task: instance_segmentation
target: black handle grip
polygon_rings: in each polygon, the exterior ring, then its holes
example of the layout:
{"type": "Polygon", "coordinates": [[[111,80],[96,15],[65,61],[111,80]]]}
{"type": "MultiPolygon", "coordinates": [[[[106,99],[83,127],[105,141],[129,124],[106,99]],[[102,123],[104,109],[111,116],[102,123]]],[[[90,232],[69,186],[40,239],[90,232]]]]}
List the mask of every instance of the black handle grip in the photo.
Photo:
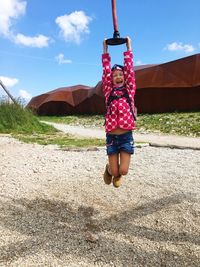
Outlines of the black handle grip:
{"type": "Polygon", "coordinates": [[[127,38],[123,38],[119,37],[120,38],[111,38],[106,40],[106,44],[109,45],[113,45],[111,46],[117,45],[121,45],[127,43],[127,38]]]}

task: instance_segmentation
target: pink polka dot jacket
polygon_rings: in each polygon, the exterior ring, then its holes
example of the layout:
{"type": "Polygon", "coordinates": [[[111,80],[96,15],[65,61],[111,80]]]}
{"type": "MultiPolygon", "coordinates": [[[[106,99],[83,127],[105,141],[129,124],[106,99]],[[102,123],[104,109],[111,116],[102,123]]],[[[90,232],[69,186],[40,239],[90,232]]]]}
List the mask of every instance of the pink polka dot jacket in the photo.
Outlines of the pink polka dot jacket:
{"type": "MultiPolygon", "coordinates": [[[[135,121],[131,111],[130,105],[128,102],[126,97],[121,97],[112,101],[108,106],[105,118],[105,131],[108,133],[118,128],[126,130],[131,130],[135,129],[135,121]]],[[[131,105],[134,111],[134,97],[136,89],[135,80],[135,75],[133,67],[133,56],[132,51],[125,51],[124,54],[124,72],[125,84],[124,88],[127,90],[131,105]]],[[[102,79],[103,90],[105,98],[105,103],[107,104],[110,95],[113,89],[112,79],[111,60],[109,53],[104,53],[102,57],[103,72],[102,79]]],[[[118,95],[122,94],[122,91],[118,90],[114,90],[113,94],[118,96],[118,95]]]]}

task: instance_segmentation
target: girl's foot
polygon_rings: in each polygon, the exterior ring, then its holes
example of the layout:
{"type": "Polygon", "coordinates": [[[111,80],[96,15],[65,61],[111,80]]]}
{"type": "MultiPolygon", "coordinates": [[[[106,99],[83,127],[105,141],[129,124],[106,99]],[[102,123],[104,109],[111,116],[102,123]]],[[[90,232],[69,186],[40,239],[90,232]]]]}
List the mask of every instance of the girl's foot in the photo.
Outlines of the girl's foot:
{"type": "Polygon", "coordinates": [[[111,185],[112,180],[112,176],[109,171],[109,164],[106,164],[106,165],[103,177],[104,179],[105,184],[109,185],[110,183],[111,185]]]}
{"type": "Polygon", "coordinates": [[[120,187],[120,186],[122,182],[122,175],[121,175],[117,177],[114,177],[113,180],[113,186],[117,188],[120,187]]]}

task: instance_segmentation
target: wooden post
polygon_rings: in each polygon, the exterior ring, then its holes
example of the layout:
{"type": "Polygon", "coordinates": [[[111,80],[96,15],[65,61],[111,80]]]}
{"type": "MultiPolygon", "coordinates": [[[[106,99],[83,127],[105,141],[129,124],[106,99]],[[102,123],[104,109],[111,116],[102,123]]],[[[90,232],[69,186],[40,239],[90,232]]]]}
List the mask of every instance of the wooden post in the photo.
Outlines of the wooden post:
{"type": "Polygon", "coordinates": [[[9,97],[13,102],[14,104],[18,105],[18,104],[14,98],[7,89],[1,80],[0,81],[0,85],[1,85],[3,89],[9,97]]]}

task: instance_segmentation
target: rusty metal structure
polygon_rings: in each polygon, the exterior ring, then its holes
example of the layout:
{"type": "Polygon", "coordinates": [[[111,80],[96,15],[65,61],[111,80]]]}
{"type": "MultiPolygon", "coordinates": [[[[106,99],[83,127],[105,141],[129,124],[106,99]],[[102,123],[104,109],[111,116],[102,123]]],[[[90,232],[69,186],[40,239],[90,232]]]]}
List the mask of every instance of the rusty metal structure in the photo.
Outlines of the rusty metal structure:
{"type": "MultiPolygon", "coordinates": [[[[198,54],[161,64],[139,66],[135,68],[136,82],[137,89],[135,97],[135,104],[138,110],[138,113],[158,113],[169,112],[200,111],[200,54],[198,54]]],[[[59,88],[54,90],[32,98],[27,107],[31,108],[35,112],[40,115],[59,115],[82,114],[104,114],[105,110],[104,97],[102,91],[102,85],[100,81],[95,87],[91,87],[80,85],[59,88]]]]}
{"type": "Polygon", "coordinates": [[[138,69],[136,72],[136,80],[137,92],[135,97],[135,101],[138,108],[138,113],[158,113],[180,111],[200,111],[200,54],[194,55],[176,60],[162,64],[157,65],[142,69],[138,69]]]}
{"type": "Polygon", "coordinates": [[[89,87],[84,85],[75,85],[77,86],[64,87],[58,88],[54,90],[48,92],[32,98],[30,102],[28,103],[27,108],[29,108],[39,115],[61,115],[84,114],[102,114],[104,111],[104,104],[103,95],[101,96],[100,88],[93,87],[89,87]]]}

